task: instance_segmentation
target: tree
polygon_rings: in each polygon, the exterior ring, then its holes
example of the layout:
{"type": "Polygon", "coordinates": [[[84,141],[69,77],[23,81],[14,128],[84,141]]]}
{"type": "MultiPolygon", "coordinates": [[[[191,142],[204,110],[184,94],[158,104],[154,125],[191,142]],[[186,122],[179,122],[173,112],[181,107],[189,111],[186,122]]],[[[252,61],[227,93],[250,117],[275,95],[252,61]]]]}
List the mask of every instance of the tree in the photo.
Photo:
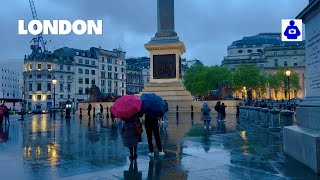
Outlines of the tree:
{"type": "MultiPolygon", "coordinates": [[[[268,81],[270,88],[276,90],[274,91],[279,91],[284,93],[288,92],[288,78],[285,73],[286,71],[286,69],[282,67],[280,67],[277,72],[276,74],[270,75],[268,81]]],[[[291,71],[290,80],[290,91],[297,91],[301,90],[299,79],[299,74],[293,71],[291,71]]]]}
{"type": "Polygon", "coordinates": [[[234,91],[242,90],[245,86],[249,98],[250,100],[252,95],[252,91],[254,91],[258,94],[260,94],[264,92],[266,92],[266,87],[268,80],[267,76],[263,74],[259,68],[253,65],[240,65],[238,69],[233,73],[232,83],[232,87],[234,91]]]}
{"type": "Polygon", "coordinates": [[[188,91],[189,91],[193,94],[198,95],[204,95],[210,90],[217,89],[220,83],[221,84],[226,82],[230,82],[231,78],[231,74],[228,70],[223,67],[217,66],[213,66],[209,67],[200,65],[194,65],[189,68],[185,74],[183,78],[188,91]]]}

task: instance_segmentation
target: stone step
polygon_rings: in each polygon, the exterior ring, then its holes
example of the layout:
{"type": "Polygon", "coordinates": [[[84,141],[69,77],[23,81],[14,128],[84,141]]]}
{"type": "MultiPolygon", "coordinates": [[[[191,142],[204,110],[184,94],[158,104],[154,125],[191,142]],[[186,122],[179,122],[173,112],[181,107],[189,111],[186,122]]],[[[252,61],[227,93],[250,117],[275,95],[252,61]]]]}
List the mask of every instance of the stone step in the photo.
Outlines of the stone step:
{"type": "Polygon", "coordinates": [[[184,85],[180,82],[170,82],[168,83],[149,83],[145,86],[152,87],[177,87],[181,86],[184,87],[184,85]]]}
{"type": "Polygon", "coordinates": [[[193,97],[191,96],[162,96],[165,100],[170,101],[179,101],[179,100],[192,102],[193,101],[193,97]]]}
{"type": "Polygon", "coordinates": [[[168,96],[191,96],[191,93],[187,91],[157,91],[153,92],[156,93],[156,94],[163,97],[168,96]]]}
{"type": "Polygon", "coordinates": [[[144,91],[147,92],[163,91],[178,91],[176,90],[180,91],[178,90],[183,91],[187,89],[183,86],[157,86],[159,87],[155,86],[145,86],[144,91]]]}

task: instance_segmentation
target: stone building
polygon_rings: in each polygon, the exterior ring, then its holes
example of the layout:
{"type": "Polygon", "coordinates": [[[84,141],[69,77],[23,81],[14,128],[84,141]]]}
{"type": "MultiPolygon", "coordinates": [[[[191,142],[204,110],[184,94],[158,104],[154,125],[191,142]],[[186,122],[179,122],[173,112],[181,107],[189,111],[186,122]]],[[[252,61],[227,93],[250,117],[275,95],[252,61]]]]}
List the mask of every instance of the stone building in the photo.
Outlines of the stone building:
{"type": "Polygon", "coordinates": [[[0,103],[6,103],[6,104],[9,108],[18,105],[17,102],[20,102],[22,98],[21,96],[20,87],[20,73],[8,68],[5,68],[1,67],[0,70],[0,103]]]}
{"type": "MultiPolygon", "coordinates": [[[[303,98],[305,95],[305,59],[304,42],[281,42],[281,33],[261,33],[255,36],[245,37],[240,40],[235,41],[228,47],[227,54],[224,58],[222,62],[222,66],[230,70],[236,70],[240,65],[245,64],[250,64],[255,65],[263,70],[267,74],[275,74],[279,67],[283,67],[288,68],[292,71],[299,73],[301,91],[297,92],[290,92],[290,97],[295,98],[303,98]]],[[[284,93],[278,92],[269,88],[268,88],[266,93],[260,96],[261,98],[286,99],[284,93]]],[[[235,96],[242,97],[241,92],[235,94],[235,96]]],[[[258,95],[253,95],[256,97],[258,95]]]]}
{"type": "Polygon", "coordinates": [[[114,93],[118,95],[124,95],[126,87],[125,81],[126,77],[125,71],[125,52],[117,49],[110,51],[99,48],[90,48],[90,50],[82,50],[64,47],[54,51],[53,53],[49,52],[34,54],[24,58],[24,70],[23,74],[24,82],[24,95],[26,102],[26,110],[30,110],[39,109],[43,110],[53,107],[53,88],[52,80],[55,76],[57,83],[55,86],[56,94],[55,98],[56,102],[56,107],[64,107],[67,100],[73,101],[73,106],[77,106],[77,102],[88,99],[88,89],[93,85],[97,85],[102,92],[114,93]]]}

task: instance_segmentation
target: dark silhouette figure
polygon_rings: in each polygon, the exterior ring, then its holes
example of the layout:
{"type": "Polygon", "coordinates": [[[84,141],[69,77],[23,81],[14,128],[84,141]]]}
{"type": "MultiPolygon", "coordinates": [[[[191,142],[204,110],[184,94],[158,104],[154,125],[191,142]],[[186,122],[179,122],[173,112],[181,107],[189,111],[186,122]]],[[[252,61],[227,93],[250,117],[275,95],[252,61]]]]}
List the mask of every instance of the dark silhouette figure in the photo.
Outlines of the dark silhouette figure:
{"type": "Polygon", "coordinates": [[[138,171],[137,161],[131,161],[130,163],[129,170],[125,170],[124,173],[124,180],[142,180],[142,172],[140,171],[138,171]]]}
{"type": "Polygon", "coordinates": [[[145,127],[147,135],[149,150],[150,153],[149,154],[150,157],[154,157],[154,149],[152,141],[152,137],[154,134],[154,136],[159,154],[161,156],[165,155],[164,154],[162,147],[160,138],[159,129],[158,117],[156,117],[146,114],[145,117],[145,127]]]}
{"type": "Polygon", "coordinates": [[[91,117],[91,115],[90,114],[92,109],[92,105],[89,103],[87,110],[88,110],[88,114],[89,120],[91,117]]]}
{"type": "Polygon", "coordinates": [[[224,103],[222,103],[220,107],[221,116],[221,120],[225,120],[226,114],[226,109],[227,105],[226,107],[224,103]]]}
{"type": "Polygon", "coordinates": [[[289,24],[290,24],[286,29],[284,33],[285,36],[289,39],[297,39],[298,37],[299,35],[300,37],[301,33],[298,27],[294,25],[296,24],[295,23],[292,19],[289,24]]]}

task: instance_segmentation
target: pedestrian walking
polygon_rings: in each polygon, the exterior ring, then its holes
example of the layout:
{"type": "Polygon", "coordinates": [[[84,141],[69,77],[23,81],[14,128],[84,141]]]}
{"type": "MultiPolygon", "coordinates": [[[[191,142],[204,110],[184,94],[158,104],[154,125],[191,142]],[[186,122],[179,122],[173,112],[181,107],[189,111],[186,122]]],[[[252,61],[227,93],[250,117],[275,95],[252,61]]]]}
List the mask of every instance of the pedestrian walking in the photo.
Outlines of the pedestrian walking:
{"type": "Polygon", "coordinates": [[[3,105],[0,105],[0,126],[2,126],[4,116],[3,105]]]}
{"type": "Polygon", "coordinates": [[[87,110],[88,112],[88,117],[91,118],[91,115],[90,114],[92,109],[92,105],[89,103],[87,110]]]}
{"type": "Polygon", "coordinates": [[[154,138],[156,142],[157,148],[159,152],[159,156],[164,156],[165,154],[163,151],[161,143],[158,120],[159,118],[150,114],[146,114],[145,117],[145,127],[147,135],[149,150],[149,157],[154,157],[154,148],[152,140],[153,135],[154,137],[154,138]]]}
{"type": "Polygon", "coordinates": [[[215,106],[214,108],[217,113],[217,118],[216,116],[217,121],[221,119],[221,110],[220,109],[221,103],[222,102],[218,101],[215,106]]]}
{"type": "Polygon", "coordinates": [[[100,105],[97,105],[96,108],[96,114],[97,112],[96,116],[98,120],[99,119],[101,115],[101,110],[100,105]]]}
{"type": "Polygon", "coordinates": [[[3,107],[3,111],[5,123],[6,125],[7,121],[9,125],[10,124],[9,119],[9,110],[5,104],[3,107]]]}
{"type": "Polygon", "coordinates": [[[123,132],[124,146],[128,147],[130,152],[130,154],[129,159],[132,161],[137,159],[137,146],[140,141],[141,143],[141,133],[143,132],[141,123],[138,114],[136,114],[130,118],[124,119],[122,119],[123,123],[122,132],[123,132]]]}
{"type": "Polygon", "coordinates": [[[208,103],[206,102],[204,102],[201,108],[201,115],[200,120],[203,121],[204,125],[204,129],[211,129],[211,119],[212,119],[210,111],[211,111],[211,110],[208,103]]]}
{"type": "Polygon", "coordinates": [[[101,118],[103,118],[103,106],[104,105],[100,104],[100,108],[101,118]]]}
{"type": "Polygon", "coordinates": [[[226,116],[226,109],[227,105],[226,107],[224,103],[222,103],[220,107],[221,116],[221,120],[224,121],[226,116]]]}

